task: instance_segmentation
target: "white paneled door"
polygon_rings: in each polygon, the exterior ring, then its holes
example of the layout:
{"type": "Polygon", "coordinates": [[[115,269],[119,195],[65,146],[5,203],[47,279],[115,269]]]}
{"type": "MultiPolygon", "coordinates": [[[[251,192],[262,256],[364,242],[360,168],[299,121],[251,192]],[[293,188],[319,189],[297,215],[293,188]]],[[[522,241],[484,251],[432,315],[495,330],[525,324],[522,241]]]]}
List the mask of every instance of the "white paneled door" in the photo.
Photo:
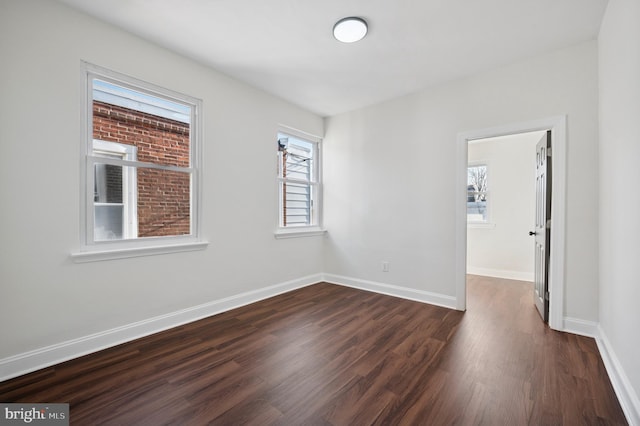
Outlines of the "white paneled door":
{"type": "Polygon", "coordinates": [[[551,207],[551,132],[547,131],[536,145],[536,197],[535,230],[529,234],[535,236],[535,259],[534,282],[534,300],[536,307],[544,321],[548,323],[549,311],[548,268],[550,255],[551,207]]]}

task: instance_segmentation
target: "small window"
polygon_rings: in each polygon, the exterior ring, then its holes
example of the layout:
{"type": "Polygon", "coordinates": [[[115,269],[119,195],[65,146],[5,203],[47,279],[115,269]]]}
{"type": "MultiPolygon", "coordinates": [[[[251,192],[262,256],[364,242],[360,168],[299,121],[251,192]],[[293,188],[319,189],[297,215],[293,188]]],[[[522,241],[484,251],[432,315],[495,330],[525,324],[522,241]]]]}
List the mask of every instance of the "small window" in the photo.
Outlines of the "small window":
{"type": "Polygon", "coordinates": [[[280,132],[277,136],[278,162],[278,187],[279,201],[278,206],[279,228],[286,229],[318,227],[320,223],[320,215],[319,198],[320,192],[319,153],[319,140],[311,137],[306,138],[296,135],[280,132]]]}
{"type": "Polygon", "coordinates": [[[467,199],[467,221],[470,223],[489,223],[489,212],[488,205],[489,197],[487,176],[488,169],[486,164],[477,164],[468,166],[467,199]]]}
{"type": "Polygon", "coordinates": [[[83,211],[83,246],[86,251],[116,248],[130,248],[189,243],[198,240],[199,171],[197,117],[201,101],[125,76],[86,64],[87,90],[87,134],[84,144],[85,170],[82,184],[85,203],[83,211]]]}

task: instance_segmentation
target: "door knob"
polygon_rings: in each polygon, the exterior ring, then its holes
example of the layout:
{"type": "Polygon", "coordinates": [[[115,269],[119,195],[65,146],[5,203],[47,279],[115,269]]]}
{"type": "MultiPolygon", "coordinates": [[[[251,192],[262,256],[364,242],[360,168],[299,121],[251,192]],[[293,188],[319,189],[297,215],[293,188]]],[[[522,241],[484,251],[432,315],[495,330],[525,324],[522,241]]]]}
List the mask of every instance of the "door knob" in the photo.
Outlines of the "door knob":
{"type": "Polygon", "coordinates": [[[529,231],[529,235],[531,236],[536,235],[536,232],[532,231],[529,231]]]}

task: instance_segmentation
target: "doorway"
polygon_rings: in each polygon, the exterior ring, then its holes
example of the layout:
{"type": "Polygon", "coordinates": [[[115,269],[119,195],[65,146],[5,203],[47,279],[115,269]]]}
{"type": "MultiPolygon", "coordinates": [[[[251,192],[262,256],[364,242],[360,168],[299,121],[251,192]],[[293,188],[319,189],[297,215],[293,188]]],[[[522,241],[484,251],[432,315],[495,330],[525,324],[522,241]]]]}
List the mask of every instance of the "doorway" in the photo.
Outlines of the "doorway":
{"type": "Polygon", "coordinates": [[[535,204],[536,194],[534,182],[536,170],[535,152],[536,145],[545,132],[540,131],[469,141],[468,146],[467,249],[467,274],[522,281],[533,282],[535,257],[533,239],[528,233],[533,230],[535,219],[535,204]]]}
{"type": "Polygon", "coordinates": [[[549,314],[548,321],[550,328],[558,330],[563,330],[564,282],[565,207],[566,203],[565,185],[566,181],[565,165],[566,159],[566,116],[558,116],[539,120],[465,132],[458,135],[457,153],[456,228],[456,306],[458,310],[466,310],[467,241],[467,201],[469,196],[468,191],[468,146],[470,141],[538,131],[549,131],[551,135],[551,145],[554,157],[552,164],[553,181],[551,191],[553,195],[553,205],[551,211],[551,220],[553,224],[550,235],[550,251],[548,281],[549,303],[549,314]]]}

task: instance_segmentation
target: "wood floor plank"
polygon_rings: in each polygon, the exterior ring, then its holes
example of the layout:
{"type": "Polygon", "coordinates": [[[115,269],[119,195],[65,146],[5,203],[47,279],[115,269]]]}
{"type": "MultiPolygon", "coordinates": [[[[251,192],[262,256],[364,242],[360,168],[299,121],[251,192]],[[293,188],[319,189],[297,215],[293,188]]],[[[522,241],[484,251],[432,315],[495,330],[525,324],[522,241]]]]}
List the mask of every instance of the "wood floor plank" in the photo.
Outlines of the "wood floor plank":
{"type": "Polygon", "coordinates": [[[625,425],[626,422],[593,339],[550,330],[540,319],[533,304],[532,283],[468,276],[468,309],[466,313],[326,283],[310,286],[0,383],[0,402],[69,402],[72,424],[276,425],[449,425],[521,425],[625,425]]]}

